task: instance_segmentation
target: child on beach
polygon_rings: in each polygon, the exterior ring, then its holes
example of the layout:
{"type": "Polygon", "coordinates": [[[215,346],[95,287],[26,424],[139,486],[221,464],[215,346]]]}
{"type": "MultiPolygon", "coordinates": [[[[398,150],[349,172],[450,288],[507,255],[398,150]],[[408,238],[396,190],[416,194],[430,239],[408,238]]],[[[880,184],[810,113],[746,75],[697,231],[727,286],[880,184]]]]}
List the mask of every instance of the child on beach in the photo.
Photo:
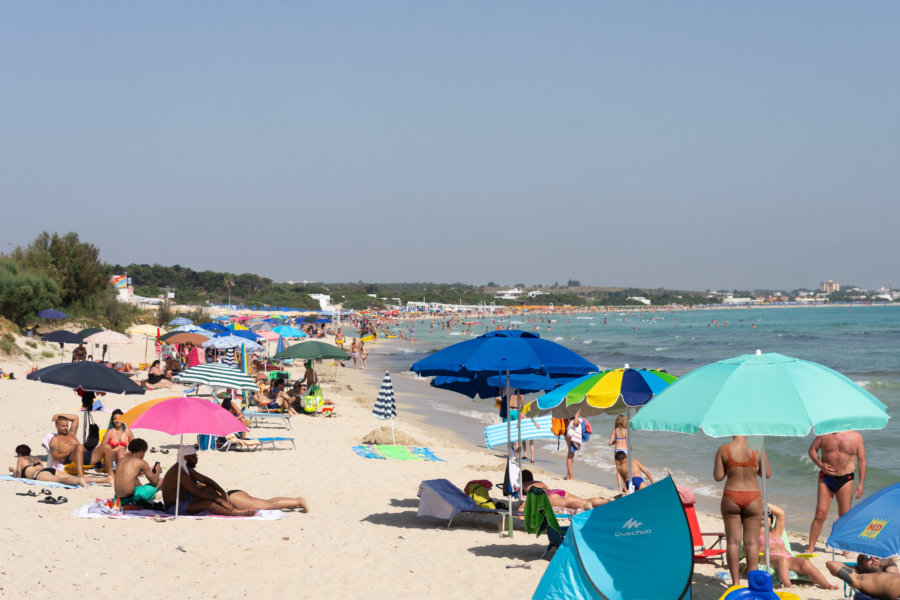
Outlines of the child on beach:
{"type": "MultiPolygon", "coordinates": [[[[614,446],[613,450],[615,458],[617,452],[622,451],[627,455],[628,441],[627,418],[625,414],[621,414],[616,417],[614,428],[610,436],[609,445],[614,446]]],[[[617,470],[617,486],[621,490],[623,481],[617,470]]]]}
{"type": "Polygon", "coordinates": [[[630,482],[628,479],[628,456],[626,452],[618,449],[615,454],[618,487],[619,491],[624,492],[628,490],[635,491],[649,484],[654,484],[653,478],[640,461],[632,456],[631,466],[632,476],[630,482]],[[644,477],[634,474],[641,473],[644,477]],[[622,484],[627,481],[627,485],[622,484]]]}

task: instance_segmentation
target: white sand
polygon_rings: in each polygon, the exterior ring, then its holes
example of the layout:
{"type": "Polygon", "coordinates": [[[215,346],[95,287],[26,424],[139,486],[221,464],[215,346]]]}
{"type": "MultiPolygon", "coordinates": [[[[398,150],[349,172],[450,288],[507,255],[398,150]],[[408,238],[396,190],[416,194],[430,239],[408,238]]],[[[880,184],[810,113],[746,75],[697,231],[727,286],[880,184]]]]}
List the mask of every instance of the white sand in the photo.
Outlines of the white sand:
{"type": "MultiPolygon", "coordinates": [[[[384,424],[370,416],[378,388],[362,372],[325,366],[320,372],[327,395],[337,403],[337,418],[293,417],[293,430],[265,428],[251,430],[251,435],[286,435],[296,438],[297,450],[263,450],[255,452],[201,452],[198,469],[228,489],[241,488],[255,496],[302,495],[311,503],[311,513],[290,512],[284,520],[269,522],[216,519],[157,522],[147,519],[77,519],[71,510],[96,498],[113,497],[111,488],[103,486],[53,492],[68,497],[66,506],[45,505],[15,494],[37,488],[16,482],[0,482],[0,509],[6,517],[0,532],[6,559],[0,571],[0,596],[37,598],[84,593],[99,598],[394,598],[530,598],[548,563],[540,558],[547,541],[517,529],[512,539],[499,534],[495,517],[462,518],[449,530],[440,522],[416,518],[418,484],[425,479],[446,478],[460,486],[472,479],[502,480],[504,462],[500,454],[466,444],[451,434],[425,427],[406,418],[401,400],[398,429],[448,462],[365,460],[350,450],[367,434],[384,424]],[[506,567],[526,563],[531,569],[506,567]]],[[[54,429],[49,417],[56,412],[76,412],[81,402],[70,389],[25,380],[28,361],[0,358],[0,368],[17,372],[17,381],[0,380],[0,401],[5,408],[0,430],[7,447],[7,467],[14,464],[14,446],[26,442],[39,456],[41,437],[54,429]]],[[[726,586],[713,578],[720,566],[696,565],[694,579],[694,598],[718,599],[726,586]]],[[[564,482],[555,474],[539,471],[540,480],[583,496],[612,496],[612,491],[582,482],[564,482]]],[[[153,446],[173,449],[169,455],[147,454],[147,461],[174,464],[177,439],[158,432],[135,430],[153,446]]],[[[147,398],[167,396],[182,389],[178,387],[137,396],[105,396],[104,406],[126,410],[147,398]]],[[[112,357],[136,363],[143,359],[144,338],[138,335],[133,345],[112,347],[112,357]]],[[[803,585],[792,588],[801,598],[841,598],[841,591],[826,591],[803,585]]],[[[700,515],[703,531],[722,531],[718,515],[700,515]]],[[[378,346],[370,347],[370,369],[376,373],[378,346]]],[[[666,557],[635,557],[636,564],[649,565],[666,557]]],[[[108,419],[96,412],[95,418],[103,428],[108,419]]],[[[824,571],[826,553],[814,561],[824,571]]],[[[653,574],[652,566],[639,566],[641,573],[653,574]]],[[[52,364],[59,358],[41,361],[40,366],[52,364]]],[[[794,534],[795,550],[803,538],[794,534]]]]}

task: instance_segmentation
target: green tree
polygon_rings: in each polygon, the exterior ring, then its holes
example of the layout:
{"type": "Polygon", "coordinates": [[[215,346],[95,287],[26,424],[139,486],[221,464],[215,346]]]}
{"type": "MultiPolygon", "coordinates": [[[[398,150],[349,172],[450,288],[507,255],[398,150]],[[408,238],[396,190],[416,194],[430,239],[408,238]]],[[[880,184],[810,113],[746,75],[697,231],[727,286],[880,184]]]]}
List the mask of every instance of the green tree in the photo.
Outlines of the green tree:
{"type": "Polygon", "coordinates": [[[0,257],[0,315],[18,324],[22,325],[39,310],[59,305],[60,300],[59,287],[47,274],[26,270],[9,258],[0,257]]]}

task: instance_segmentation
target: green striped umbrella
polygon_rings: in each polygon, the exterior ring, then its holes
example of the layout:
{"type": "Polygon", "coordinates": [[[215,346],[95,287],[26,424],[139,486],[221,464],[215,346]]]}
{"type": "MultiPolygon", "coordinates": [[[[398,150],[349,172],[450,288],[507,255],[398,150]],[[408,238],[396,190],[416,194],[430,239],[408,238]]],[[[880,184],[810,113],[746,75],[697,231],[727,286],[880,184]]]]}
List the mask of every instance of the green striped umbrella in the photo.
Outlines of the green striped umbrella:
{"type": "Polygon", "coordinates": [[[176,376],[176,380],[182,383],[199,383],[214,387],[254,391],[258,390],[257,384],[246,374],[234,367],[220,363],[208,363],[187,369],[176,376]]]}

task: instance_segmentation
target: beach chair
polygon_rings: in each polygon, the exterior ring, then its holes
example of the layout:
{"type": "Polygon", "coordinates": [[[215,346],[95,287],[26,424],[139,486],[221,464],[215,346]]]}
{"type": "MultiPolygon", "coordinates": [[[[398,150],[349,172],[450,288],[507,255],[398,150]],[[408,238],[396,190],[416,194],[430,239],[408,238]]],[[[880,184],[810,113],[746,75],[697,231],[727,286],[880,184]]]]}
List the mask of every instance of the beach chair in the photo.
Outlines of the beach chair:
{"type": "Polygon", "coordinates": [[[291,430],[291,422],[290,415],[285,413],[267,412],[252,412],[248,411],[243,413],[245,418],[249,420],[252,426],[255,427],[261,424],[268,424],[275,423],[276,425],[284,425],[286,429],[291,430]]]}
{"type": "Polygon", "coordinates": [[[528,490],[524,514],[526,532],[535,533],[538,537],[546,531],[548,538],[548,547],[542,554],[540,558],[542,558],[562,544],[569,528],[558,525],[557,517],[544,489],[533,486],[528,490]]]}
{"type": "Polygon", "coordinates": [[[715,559],[718,559],[723,567],[726,550],[721,546],[725,537],[725,532],[717,532],[713,533],[701,532],[694,504],[683,504],[690,530],[692,542],[694,549],[694,562],[704,562],[714,564],[715,559]],[[705,537],[716,538],[708,546],[704,541],[705,537]]]}
{"type": "Polygon", "coordinates": [[[296,447],[294,438],[288,437],[273,437],[243,438],[239,437],[234,434],[230,434],[226,439],[225,443],[218,449],[222,451],[228,451],[234,449],[239,449],[256,450],[268,445],[273,448],[277,447],[277,443],[282,442],[289,442],[295,451],[296,447]]]}
{"type": "Polygon", "coordinates": [[[431,517],[447,521],[447,529],[451,526],[455,518],[461,513],[468,513],[472,515],[472,522],[478,514],[497,515],[501,517],[498,530],[504,531],[506,513],[496,509],[483,508],[451,482],[445,479],[434,479],[421,482],[418,490],[419,504],[417,517],[431,517]]]}

